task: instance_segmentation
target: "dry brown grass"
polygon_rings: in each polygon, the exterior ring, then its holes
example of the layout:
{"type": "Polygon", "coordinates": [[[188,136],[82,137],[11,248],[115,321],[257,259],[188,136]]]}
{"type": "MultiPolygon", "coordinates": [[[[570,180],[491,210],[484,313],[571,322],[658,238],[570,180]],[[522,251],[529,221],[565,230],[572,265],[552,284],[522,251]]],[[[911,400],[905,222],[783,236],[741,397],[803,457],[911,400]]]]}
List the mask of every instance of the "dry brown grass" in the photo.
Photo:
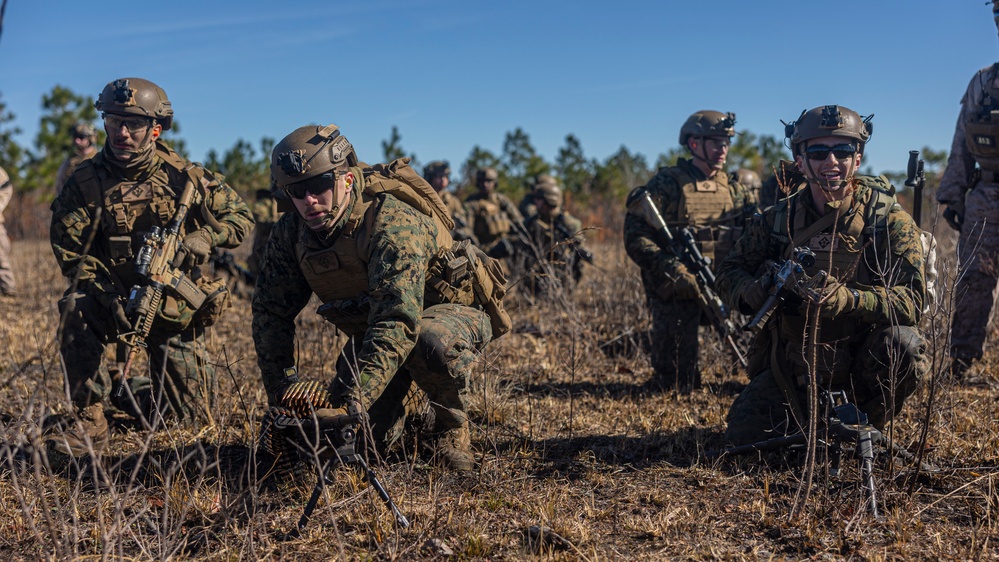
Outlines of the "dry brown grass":
{"type": "MultiPolygon", "coordinates": [[[[720,447],[726,411],[746,378],[728,373],[729,358],[705,331],[705,387],[688,397],[652,392],[643,385],[652,375],[644,352],[625,345],[618,355],[603,353],[601,344],[627,331],[641,332],[649,326],[637,273],[617,242],[596,246],[600,269],[591,268],[571,300],[529,306],[513,298],[516,332],[493,343],[476,369],[473,392],[473,441],[481,462],[477,473],[463,476],[432,469],[417,458],[377,467],[380,477],[413,527],[396,530],[390,513],[352,470],[341,468],[302,539],[282,542],[278,535],[293,528],[312,489],[313,473],[303,468],[275,486],[248,487],[243,472],[265,402],[252,347],[248,301],[241,301],[212,332],[209,345],[220,365],[215,423],[196,434],[177,426],[149,435],[119,423],[101,470],[114,484],[95,484],[88,466],[46,466],[46,457],[25,455],[23,447],[48,409],[65,410],[60,363],[54,341],[57,299],[65,286],[45,241],[22,241],[14,244],[21,291],[17,299],[0,301],[0,398],[7,414],[0,480],[0,557],[7,559],[121,558],[126,559],[415,559],[435,557],[428,541],[442,540],[458,559],[538,559],[565,560],[642,559],[994,559],[999,519],[997,389],[960,387],[938,377],[925,455],[944,470],[912,480],[912,466],[881,456],[875,469],[885,520],[873,522],[863,511],[856,467],[847,458],[841,479],[818,476],[801,518],[788,520],[801,472],[796,463],[773,457],[769,466],[752,458],[706,460],[705,451],[720,447]],[[528,546],[527,534],[532,525],[559,534],[566,542],[545,542],[537,555],[528,546]]],[[[326,326],[308,312],[299,321],[300,369],[307,377],[328,380],[334,373],[326,326]]],[[[925,384],[893,427],[896,440],[909,447],[919,440],[929,394],[925,384]]],[[[946,309],[934,314],[933,340],[937,373],[944,362],[946,309]]],[[[982,366],[992,383],[997,355],[991,351],[982,366]]]]}

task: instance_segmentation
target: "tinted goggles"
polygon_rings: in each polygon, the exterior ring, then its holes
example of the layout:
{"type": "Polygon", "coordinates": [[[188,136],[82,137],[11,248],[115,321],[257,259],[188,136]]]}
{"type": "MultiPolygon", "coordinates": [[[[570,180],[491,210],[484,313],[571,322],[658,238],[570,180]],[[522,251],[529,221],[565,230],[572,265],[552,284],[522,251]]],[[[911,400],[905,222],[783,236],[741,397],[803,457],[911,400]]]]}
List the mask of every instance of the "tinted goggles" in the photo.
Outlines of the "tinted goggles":
{"type": "Polygon", "coordinates": [[[284,188],[285,192],[292,198],[299,199],[304,199],[309,194],[314,196],[318,196],[330,190],[335,186],[337,178],[336,174],[331,172],[289,185],[284,188]]]}
{"type": "Polygon", "coordinates": [[[112,114],[105,114],[104,119],[105,125],[109,131],[118,131],[123,125],[128,130],[130,134],[137,134],[147,129],[153,125],[152,120],[139,116],[124,116],[112,114]]]}
{"type": "Polygon", "coordinates": [[[852,144],[841,144],[836,146],[818,145],[813,145],[806,147],[805,154],[809,160],[818,161],[823,161],[827,159],[831,152],[838,160],[844,160],[853,157],[857,152],[857,147],[852,144]]]}

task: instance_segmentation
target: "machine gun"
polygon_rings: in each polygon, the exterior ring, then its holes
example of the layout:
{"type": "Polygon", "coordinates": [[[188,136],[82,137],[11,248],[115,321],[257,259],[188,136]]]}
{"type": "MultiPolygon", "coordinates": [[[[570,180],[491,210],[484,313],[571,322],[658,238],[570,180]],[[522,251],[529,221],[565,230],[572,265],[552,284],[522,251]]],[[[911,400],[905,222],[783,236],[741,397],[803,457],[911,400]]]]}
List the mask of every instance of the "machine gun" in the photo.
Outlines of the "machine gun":
{"type": "MultiPolygon", "coordinates": [[[[830,453],[830,475],[836,477],[839,473],[844,443],[853,444],[853,456],[858,459],[860,464],[862,484],[870,513],[875,519],[880,518],[877,501],[875,481],[873,475],[874,445],[882,441],[883,437],[880,431],[868,422],[868,416],[854,404],[849,401],[844,391],[826,391],[821,394],[820,407],[824,407],[825,415],[819,426],[816,437],[821,445],[826,446],[830,453]]],[[[806,445],[809,438],[803,431],[791,435],[772,438],[767,440],[724,449],[724,454],[737,455],[760,451],[770,451],[806,445]]],[[[718,456],[718,452],[709,452],[709,456],[718,456]]]]}
{"type": "Polygon", "coordinates": [[[119,335],[119,340],[128,347],[128,353],[122,371],[115,381],[115,388],[112,394],[115,401],[120,401],[126,388],[132,364],[140,347],[146,347],[146,342],[158,313],[165,291],[170,291],[185,301],[195,310],[201,307],[207,296],[180,268],[187,257],[188,251],[182,245],[180,230],[185,221],[195,193],[195,187],[193,181],[188,181],[183,191],[174,217],[165,229],[154,227],[145,235],[143,244],[138,253],[135,264],[137,277],[145,282],[132,286],[125,310],[133,330],[119,335]]]}
{"type": "Polygon", "coordinates": [[[209,258],[209,262],[212,268],[213,272],[222,271],[226,273],[232,278],[239,282],[251,287],[255,284],[255,277],[253,273],[246,268],[241,266],[235,261],[235,257],[232,252],[219,250],[218,248],[214,248],[209,258]]]}
{"type": "Polygon", "coordinates": [[[709,318],[719,337],[728,343],[743,367],[748,366],[744,350],[739,345],[733,336],[737,331],[736,324],[730,319],[729,309],[721,300],[714,289],[715,277],[709,266],[709,260],[701,254],[689,229],[682,229],[680,239],[676,238],[652,201],[647,191],[643,190],[633,194],[629,199],[628,212],[643,218],[648,224],[664,235],[671,249],[696,277],[700,291],[699,304],[702,310],[709,318]]]}
{"type": "Polygon", "coordinates": [[[905,186],[910,187],[913,191],[913,210],[912,217],[917,227],[921,227],[921,214],[923,199],[923,192],[925,185],[924,161],[919,158],[919,151],[915,150],[910,150],[907,166],[907,178],[904,183],[905,186]]]}
{"type": "Polygon", "coordinates": [[[329,473],[338,465],[351,465],[356,467],[390,510],[401,528],[408,528],[410,523],[397,507],[373,470],[357,450],[357,432],[367,417],[356,402],[348,402],[348,414],[329,416],[320,416],[313,413],[309,417],[301,418],[285,408],[272,408],[267,417],[263,438],[269,443],[268,449],[282,448],[301,457],[319,460],[317,482],[294,531],[288,534],[288,538],[298,537],[308,524],[326,485],[333,484],[329,473]]]}
{"type": "Polygon", "coordinates": [[[795,295],[800,298],[816,302],[821,298],[821,289],[825,284],[827,274],[823,270],[813,276],[807,276],[803,268],[813,266],[815,262],[815,254],[808,248],[794,248],[791,256],[773,273],[773,281],[768,298],[753,318],[743,329],[755,333],[760,332],[769,320],[777,306],[791,295],[795,295]]]}

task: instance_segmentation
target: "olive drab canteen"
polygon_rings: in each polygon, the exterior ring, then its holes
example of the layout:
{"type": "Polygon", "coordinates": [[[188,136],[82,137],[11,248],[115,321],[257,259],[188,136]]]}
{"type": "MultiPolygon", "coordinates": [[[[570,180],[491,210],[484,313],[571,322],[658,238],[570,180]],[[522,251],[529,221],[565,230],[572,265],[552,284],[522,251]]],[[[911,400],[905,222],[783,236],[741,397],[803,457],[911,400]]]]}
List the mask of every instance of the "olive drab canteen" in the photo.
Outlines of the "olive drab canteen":
{"type": "Polygon", "coordinates": [[[731,112],[726,113],[710,110],[700,110],[689,116],[681,128],[679,138],[680,144],[685,147],[689,138],[694,137],[715,137],[722,136],[731,137],[735,135],[736,115],[731,112]]]}
{"type": "Polygon", "coordinates": [[[863,117],[856,112],[843,106],[833,105],[826,105],[802,112],[798,119],[790,123],[785,123],[785,137],[790,140],[791,149],[796,153],[800,144],[811,139],[830,136],[847,138],[859,141],[859,150],[863,151],[864,144],[869,140],[873,132],[872,115],[863,117]]]}
{"type": "Polygon", "coordinates": [[[273,148],[271,166],[272,179],[279,189],[335,170],[341,170],[357,165],[358,160],[351,144],[340,132],[338,126],[331,124],[325,127],[313,125],[301,127],[286,136],[273,148]]]}
{"type": "Polygon", "coordinates": [[[425,166],[423,172],[424,179],[428,180],[438,177],[449,176],[451,171],[449,164],[446,160],[439,160],[437,161],[432,161],[425,166]]]}
{"type": "Polygon", "coordinates": [[[74,124],[71,128],[71,134],[77,138],[89,138],[96,141],[97,135],[96,129],[92,124],[81,121],[74,124]]]}
{"type": "Polygon", "coordinates": [[[152,82],[139,78],[121,78],[107,84],[102,91],[94,105],[97,110],[105,114],[130,115],[137,115],[155,119],[162,127],[163,131],[171,129],[174,112],[164,90],[152,82]]]}

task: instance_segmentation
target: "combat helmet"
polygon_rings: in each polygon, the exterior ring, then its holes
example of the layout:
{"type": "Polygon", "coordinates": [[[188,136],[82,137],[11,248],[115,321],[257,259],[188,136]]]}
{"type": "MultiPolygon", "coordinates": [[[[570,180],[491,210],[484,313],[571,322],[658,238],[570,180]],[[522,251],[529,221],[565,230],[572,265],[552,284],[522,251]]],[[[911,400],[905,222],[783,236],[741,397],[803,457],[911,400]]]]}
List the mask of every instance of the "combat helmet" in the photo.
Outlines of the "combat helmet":
{"type": "Polygon", "coordinates": [[[423,177],[428,181],[437,177],[450,176],[451,171],[448,160],[438,160],[428,163],[423,170],[423,177]]]}
{"type": "Polygon", "coordinates": [[[759,175],[753,170],[746,168],[739,168],[735,174],[735,178],[738,183],[747,188],[753,190],[759,190],[762,186],[762,181],[759,175]]]}
{"type": "Polygon", "coordinates": [[[352,145],[340,132],[338,126],[331,124],[325,127],[314,125],[300,127],[285,137],[273,148],[271,167],[272,179],[278,188],[284,188],[289,185],[310,179],[331,171],[342,170],[350,166],[356,166],[358,161],[352,145]]]}
{"type": "Polygon", "coordinates": [[[72,125],[70,130],[71,134],[74,138],[90,138],[92,142],[95,142],[97,138],[97,132],[95,127],[90,123],[82,121],[78,121],[72,125]]]}
{"type": "Polygon", "coordinates": [[[498,180],[498,172],[493,168],[488,167],[484,168],[481,168],[476,171],[476,185],[481,186],[484,181],[489,180],[498,180]]]}
{"type": "Polygon", "coordinates": [[[688,139],[692,137],[717,137],[722,136],[733,137],[735,133],[736,116],[733,112],[723,113],[711,110],[700,110],[689,116],[681,128],[679,136],[679,143],[686,148],[688,139]]]}
{"type": "Polygon", "coordinates": [[[151,118],[161,125],[164,131],[171,129],[174,112],[164,90],[152,82],[141,78],[121,78],[107,84],[102,91],[94,105],[96,109],[104,114],[135,115],[151,118]]]}
{"type": "Polygon", "coordinates": [[[798,119],[790,123],[785,123],[785,136],[789,141],[793,153],[797,155],[801,144],[812,139],[829,136],[849,138],[858,141],[858,151],[862,153],[865,145],[873,133],[872,115],[864,117],[852,110],[838,105],[826,105],[802,112],[798,119]]]}
{"type": "Polygon", "coordinates": [[[536,199],[542,199],[549,205],[554,208],[560,208],[563,203],[563,194],[561,188],[553,181],[551,182],[539,183],[535,189],[534,194],[536,199]]]}

